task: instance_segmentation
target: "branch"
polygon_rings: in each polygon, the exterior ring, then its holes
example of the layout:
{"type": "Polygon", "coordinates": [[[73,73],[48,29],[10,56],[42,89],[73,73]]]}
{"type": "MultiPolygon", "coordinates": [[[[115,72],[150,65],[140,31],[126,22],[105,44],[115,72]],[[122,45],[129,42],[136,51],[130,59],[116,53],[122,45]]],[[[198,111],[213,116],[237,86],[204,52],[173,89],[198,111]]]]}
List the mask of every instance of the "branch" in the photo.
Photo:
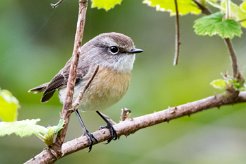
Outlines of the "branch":
{"type": "Polygon", "coordinates": [[[81,45],[82,40],[83,36],[85,21],[87,5],[87,0],[79,0],[79,9],[77,25],[76,30],[74,45],[72,59],[69,74],[67,86],[67,93],[66,97],[61,114],[61,119],[65,120],[64,121],[64,125],[63,129],[59,132],[53,145],[49,147],[51,154],[57,158],[59,158],[60,155],[61,157],[61,145],[63,144],[66,134],[69,122],[70,116],[73,111],[71,110],[72,106],[73,95],[75,83],[77,72],[77,68],[79,57],[79,48],[81,45]]]}
{"type": "Polygon", "coordinates": [[[237,60],[236,54],[230,39],[226,38],[224,40],[226,44],[231,58],[232,64],[233,73],[233,77],[239,81],[243,81],[243,78],[239,70],[237,60]]]}
{"type": "MultiPolygon", "coordinates": [[[[141,129],[155,125],[161,123],[168,122],[171,120],[181,117],[193,114],[204,110],[209,109],[216,107],[218,108],[222,106],[227,105],[239,103],[246,102],[246,92],[242,92],[237,96],[228,96],[227,94],[223,94],[212,96],[196,101],[174,107],[169,108],[161,111],[126,120],[114,125],[114,129],[116,130],[118,136],[124,135],[127,136],[141,129]]],[[[86,136],[82,136],[74,139],[63,144],[61,149],[62,155],[58,158],[61,158],[67,155],[85,148],[89,146],[88,140],[86,136]]],[[[41,153],[37,155],[33,158],[26,162],[29,163],[48,163],[53,162],[58,159],[50,153],[50,149],[44,149],[41,153]]],[[[98,143],[106,141],[111,137],[108,129],[103,129],[93,132],[93,136],[97,139],[98,143]]]]}

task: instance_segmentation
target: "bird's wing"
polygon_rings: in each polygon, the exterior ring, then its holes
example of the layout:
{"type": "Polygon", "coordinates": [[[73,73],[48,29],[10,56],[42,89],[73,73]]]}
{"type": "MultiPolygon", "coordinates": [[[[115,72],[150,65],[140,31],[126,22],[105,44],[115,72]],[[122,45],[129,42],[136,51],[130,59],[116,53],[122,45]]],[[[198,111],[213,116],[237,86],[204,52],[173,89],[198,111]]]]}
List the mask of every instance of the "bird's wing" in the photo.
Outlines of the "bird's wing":
{"type": "Polygon", "coordinates": [[[57,89],[58,89],[65,85],[67,81],[67,78],[66,78],[61,74],[60,73],[56,75],[47,86],[44,92],[42,97],[41,102],[45,102],[49,100],[53,95],[56,90],[57,89]]]}
{"type": "MultiPolygon", "coordinates": [[[[54,77],[48,84],[45,90],[44,91],[41,101],[41,102],[45,102],[49,100],[53,95],[56,90],[62,88],[66,87],[67,85],[71,61],[69,60],[61,71],[56,75],[54,77]]],[[[88,71],[87,67],[82,67],[77,69],[76,83],[80,82],[87,73],[88,71]]]]}

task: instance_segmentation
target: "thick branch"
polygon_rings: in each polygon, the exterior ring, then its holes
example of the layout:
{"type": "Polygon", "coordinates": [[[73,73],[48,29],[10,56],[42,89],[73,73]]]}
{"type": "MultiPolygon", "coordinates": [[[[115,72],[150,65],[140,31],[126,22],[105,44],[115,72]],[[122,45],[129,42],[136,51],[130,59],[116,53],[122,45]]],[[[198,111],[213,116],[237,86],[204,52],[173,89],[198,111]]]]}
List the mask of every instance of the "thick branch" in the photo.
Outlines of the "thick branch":
{"type": "MultiPolygon", "coordinates": [[[[229,96],[225,94],[221,94],[216,96],[212,96],[196,101],[170,108],[157,112],[126,120],[114,125],[114,127],[118,135],[118,136],[125,135],[129,135],[141,129],[165,122],[169,122],[171,120],[181,117],[193,114],[204,110],[209,109],[216,107],[218,108],[224,105],[236,104],[237,103],[246,102],[246,92],[242,92],[236,97],[229,96]]],[[[61,153],[62,151],[62,157],[77,151],[85,148],[89,146],[89,143],[87,137],[81,136],[65,143],[62,146],[61,153]]],[[[57,160],[49,151],[49,149],[46,149],[36,156],[28,161],[27,163],[42,163],[53,162],[57,160]]],[[[106,141],[111,137],[108,129],[103,129],[97,131],[93,133],[94,137],[98,140],[98,143],[106,141]]]]}

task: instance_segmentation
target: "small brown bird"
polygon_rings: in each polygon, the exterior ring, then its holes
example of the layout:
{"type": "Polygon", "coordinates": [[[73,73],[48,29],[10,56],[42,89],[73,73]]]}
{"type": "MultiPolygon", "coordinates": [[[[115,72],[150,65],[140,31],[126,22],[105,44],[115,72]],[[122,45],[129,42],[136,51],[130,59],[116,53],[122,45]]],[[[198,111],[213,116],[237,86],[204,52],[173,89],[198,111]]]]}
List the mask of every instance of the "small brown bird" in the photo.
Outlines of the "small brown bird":
{"type": "MultiPolygon", "coordinates": [[[[113,32],[109,33],[104,33],[97,36],[80,47],[79,51],[80,55],[78,63],[76,82],[74,90],[73,101],[75,101],[79,94],[85,87],[93,75],[98,66],[99,70],[86,90],[81,101],[79,103],[79,109],[86,111],[96,111],[104,120],[106,122],[111,134],[112,139],[117,139],[117,135],[112,125],[105,116],[100,111],[105,109],[119,101],[127,91],[135,58],[135,53],[141,53],[143,50],[135,48],[134,44],[131,38],[125,35],[118,33],[113,32]]],[[[58,90],[61,103],[64,103],[66,94],[66,89],[71,61],[71,58],[66,64],[53,78],[50,82],[41,85],[30,90],[31,93],[44,92],[41,101],[44,102],[48,101],[53,95],[56,90],[58,90]]],[[[76,111],[85,130],[85,135],[87,135],[91,143],[90,150],[95,139],[86,128],[77,110],[76,111]]]]}

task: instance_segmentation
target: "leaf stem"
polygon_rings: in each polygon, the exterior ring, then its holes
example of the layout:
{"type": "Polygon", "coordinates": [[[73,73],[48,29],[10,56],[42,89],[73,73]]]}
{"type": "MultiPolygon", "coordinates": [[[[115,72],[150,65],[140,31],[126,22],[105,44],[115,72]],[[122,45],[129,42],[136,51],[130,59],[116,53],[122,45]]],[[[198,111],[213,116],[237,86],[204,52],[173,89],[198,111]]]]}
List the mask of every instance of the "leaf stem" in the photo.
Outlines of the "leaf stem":
{"type": "Polygon", "coordinates": [[[231,1],[230,0],[226,0],[226,13],[225,17],[226,19],[230,19],[231,13],[230,14],[231,10],[230,5],[231,1]]]}

